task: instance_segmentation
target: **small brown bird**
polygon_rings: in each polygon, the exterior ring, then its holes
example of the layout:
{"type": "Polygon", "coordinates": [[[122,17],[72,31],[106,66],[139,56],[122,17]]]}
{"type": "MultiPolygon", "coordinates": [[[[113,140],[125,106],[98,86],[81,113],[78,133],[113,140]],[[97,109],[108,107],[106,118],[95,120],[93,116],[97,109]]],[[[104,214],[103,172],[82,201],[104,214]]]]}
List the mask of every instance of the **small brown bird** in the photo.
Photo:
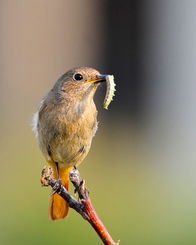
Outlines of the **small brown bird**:
{"type": "MultiPolygon", "coordinates": [[[[69,174],[73,167],[80,164],[89,152],[93,136],[94,136],[97,129],[97,110],[93,98],[96,91],[100,83],[105,81],[106,75],[101,75],[97,70],[87,67],[81,67],[70,70],[60,77],[52,89],[43,99],[38,112],[34,114],[33,126],[38,138],[40,148],[47,162],[52,166],[56,179],[60,179],[68,191],[69,187],[69,174]]],[[[64,218],[68,213],[68,206],[63,198],[57,194],[53,194],[51,199],[49,215],[52,220],[56,220],[64,218]]]]}

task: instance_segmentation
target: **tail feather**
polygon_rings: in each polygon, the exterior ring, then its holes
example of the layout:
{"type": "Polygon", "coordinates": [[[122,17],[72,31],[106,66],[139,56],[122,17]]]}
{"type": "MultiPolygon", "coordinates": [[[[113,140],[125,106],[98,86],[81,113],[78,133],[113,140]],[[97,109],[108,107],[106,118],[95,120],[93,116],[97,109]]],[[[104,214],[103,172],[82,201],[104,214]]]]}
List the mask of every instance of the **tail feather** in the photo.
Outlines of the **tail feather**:
{"type": "MultiPolygon", "coordinates": [[[[68,215],[69,207],[65,200],[59,195],[56,192],[55,194],[51,196],[50,206],[49,211],[49,216],[51,220],[57,220],[65,218],[68,215]]],[[[69,168],[65,169],[59,169],[59,176],[61,180],[63,185],[64,185],[67,190],[69,190],[69,174],[72,168],[69,168]]]]}

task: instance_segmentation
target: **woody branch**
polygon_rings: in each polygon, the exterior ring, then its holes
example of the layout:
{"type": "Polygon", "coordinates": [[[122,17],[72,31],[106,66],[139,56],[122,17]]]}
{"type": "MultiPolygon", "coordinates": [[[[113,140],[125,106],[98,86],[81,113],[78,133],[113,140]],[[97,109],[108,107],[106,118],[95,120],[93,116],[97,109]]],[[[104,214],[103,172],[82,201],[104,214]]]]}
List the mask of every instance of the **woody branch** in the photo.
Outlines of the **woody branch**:
{"type": "Polygon", "coordinates": [[[70,180],[75,188],[75,191],[78,193],[80,201],[77,201],[66,189],[59,181],[54,179],[53,176],[53,172],[51,167],[50,166],[46,166],[42,171],[42,175],[41,182],[43,186],[48,186],[49,184],[52,188],[54,193],[58,193],[61,197],[65,199],[70,208],[72,208],[81,215],[84,219],[88,221],[97,233],[105,245],[119,245],[119,240],[118,242],[114,242],[114,241],[98,216],[93,206],[89,196],[89,192],[85,185],[85,181],[81,179],[79,172],[77,169],[73,169],[70,173],[70,180]]]}

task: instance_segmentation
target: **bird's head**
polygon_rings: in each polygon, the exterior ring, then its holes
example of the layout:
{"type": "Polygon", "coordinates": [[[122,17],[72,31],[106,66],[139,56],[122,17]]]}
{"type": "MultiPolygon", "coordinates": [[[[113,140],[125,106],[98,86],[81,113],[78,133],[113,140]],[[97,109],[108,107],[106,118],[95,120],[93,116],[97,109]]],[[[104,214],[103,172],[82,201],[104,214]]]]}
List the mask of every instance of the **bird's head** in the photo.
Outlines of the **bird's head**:
{"type": "Polygon", "coordinates": [[[80,68],[75,68],[70,70],[61,76],[56,83],[53,88],[51,92],[53,92],[57,97],[57,99],[65,100],[71,98],[77,100],[82,100],[88,97],[94,98],[93,97],[95,92],[100,83],[105,82],[106,80],[106,75],[102,75],[96,70],[92,68],[88,67],[78,67],[80,68]]]}

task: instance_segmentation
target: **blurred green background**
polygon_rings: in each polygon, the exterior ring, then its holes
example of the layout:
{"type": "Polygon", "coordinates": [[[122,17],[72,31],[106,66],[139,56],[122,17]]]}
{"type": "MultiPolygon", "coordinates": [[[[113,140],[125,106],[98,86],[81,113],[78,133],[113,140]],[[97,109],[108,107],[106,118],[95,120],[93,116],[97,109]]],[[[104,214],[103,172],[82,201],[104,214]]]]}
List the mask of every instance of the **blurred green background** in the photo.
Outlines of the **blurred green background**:
{"type": "Polygon", "coordinates": [[[49,90],[60,75],[70,68],[81,65],[93,66],[103,73],[115,74],[117,86],[116,96],[108,111],[103,111],[102,106],[105,90],[101,88],[96,97],[99,113],[99,128],[88,156],[79,168],[82,176],[87,182],[95,208],[114,239],[121,239],[121,244],[148,245],[189,245],[196,244],[196,167],[195,162],[196,134],[195,130],[196,120],[195,78],[196,38],[195,28],[196,18],[196,1],[161,1],[111,1],[85,0],[81,1],[51,0],[0,0],[0,111],[1,115],[0,142],[1,169],[0,174],[1,187],[0,210],[0,244],[4,245],[43,244],[54,245],[67,244],[89,245],[102,244],[88,223],[71,210],[69,217],[63,221],[53,222],[48,219],[49,188],[41,188],[39,179],[41,170],[45,163],[31,128],[31,119],[41,99],[49,90]]]}

